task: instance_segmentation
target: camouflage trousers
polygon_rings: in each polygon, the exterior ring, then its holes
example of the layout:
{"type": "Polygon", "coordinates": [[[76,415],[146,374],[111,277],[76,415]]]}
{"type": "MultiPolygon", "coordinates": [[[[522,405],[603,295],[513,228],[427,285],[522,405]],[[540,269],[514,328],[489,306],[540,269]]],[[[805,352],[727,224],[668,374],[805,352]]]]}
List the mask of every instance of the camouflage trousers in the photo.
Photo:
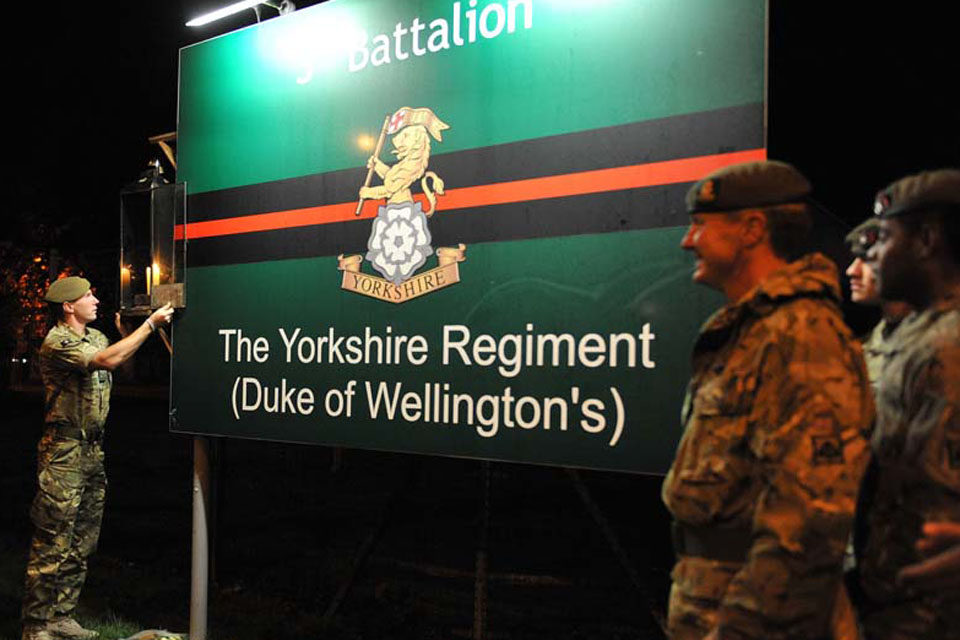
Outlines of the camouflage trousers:
{"type": "Polygon", "coordinates": [[[41,622],[68,615],[75,609],[86,575],[88,557],[96,550],[104,506],[107,483],[103,463],[103,452],[100,444],[61,437],[49,428],[38,445],[38,490],[29,512],[35,528],[27,565],[22,615],[25,622],[41,622]]]}
{"type": "MultiPolygon", "coordinates": [[[[742,563],[723,561],[693,556],[680,556],[671,574],[672,584],[670,592],[667,625],[667,634],[670,640],[701,640],[718,626],[720,607],[732,580],[742,567],[742,563]]],[[[803,622],[795,620],[773,628],[766,627],[759,635],[750,635],[767,640],[782,640],[790,638],[824,638],[831,637],[835,640],[856,640],[856,621],[845,592],[838,583],[836,592],[823,599],[826,610],[821,625],[811,620],[803,622]],[[837,597],[841,595],[845,609],[835,610],[837,597]],[[823,632],[810,631],[810,627],[823,627],[823,632]]],[[[746,638],[742,630],[727,629],[724,637],[746,638]]]]}
{"type": "Polygon", "coordinates": [[[696,557],[681,556],[671,573],[672,583],[669,601],[667,629],[670,640],[702,640],[718,623],[718,609],[729,584],[742,565],[738,563],[725,562],[696,557]]]}

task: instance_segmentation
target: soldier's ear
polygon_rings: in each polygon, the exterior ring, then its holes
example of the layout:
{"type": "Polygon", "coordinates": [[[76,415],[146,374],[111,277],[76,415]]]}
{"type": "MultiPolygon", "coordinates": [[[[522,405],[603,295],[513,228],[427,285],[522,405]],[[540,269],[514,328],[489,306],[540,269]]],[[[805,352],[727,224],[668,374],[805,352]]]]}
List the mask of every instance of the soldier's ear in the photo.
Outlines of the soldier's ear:
{"type": "MultiPolygon", "coordinates": [[[[951,231],[950,224],[953,220],[948,217],[948,213],[940,211],[934,211],[927,214],[921,229],[926,235],[923,241],[928,246],[931,256],[944,257],[955,264],[960,264],[960,257],[955,252],[954,246],[955,242],[951,240],[951,233],[956,233],[951,231]]],[[[960,214],[960,208],[955,212],[960,214]]]]}
{"type": "Polygon", "coordinates": [[[925,259],[934,257],[942,247],[944,242],[940,221],[935,217],[927,215],[920,224],[918,229],[914,236],[915,251],[918,258],[925,259]]]}
{"type": "Polygon", "coordinates": [[[741,222],[743,226],[743,237],[744,241],[747,246],[754,246],[764,241],[767,236],[767,218],[763,211],[758,209],[754,209],[741,212],[741,222]]]}

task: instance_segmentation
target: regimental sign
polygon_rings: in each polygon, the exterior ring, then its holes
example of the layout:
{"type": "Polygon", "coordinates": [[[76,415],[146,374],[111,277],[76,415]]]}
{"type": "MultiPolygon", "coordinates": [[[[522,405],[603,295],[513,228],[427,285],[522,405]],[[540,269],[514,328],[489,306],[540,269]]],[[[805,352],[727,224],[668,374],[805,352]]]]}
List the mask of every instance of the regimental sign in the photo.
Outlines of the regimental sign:
{"type": "Polygon", "coordinates": [[[689,184],[719,166],[765,157],[765,1],[718,3],[711,0],[461,0],[336,0],[181,50],[178,180],[187,183],[187,223],[175,233],[187,246],[187,307],[173,330],[172,429],[181,432],[639,472],[665,472],[679,437],[679,416],[694,335],[721,297],[690,282],[691,260],[678,246],[686,224],[682,197],[689,184]]]}

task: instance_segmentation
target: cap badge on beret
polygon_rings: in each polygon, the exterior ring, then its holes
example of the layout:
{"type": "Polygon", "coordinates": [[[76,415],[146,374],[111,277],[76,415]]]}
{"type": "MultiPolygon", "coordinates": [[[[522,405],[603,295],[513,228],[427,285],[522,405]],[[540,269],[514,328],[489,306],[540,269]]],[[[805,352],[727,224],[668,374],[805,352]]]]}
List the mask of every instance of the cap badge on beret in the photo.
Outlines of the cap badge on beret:
{"type": "Polygon", "coordinates": [[[845,240],[854,256],[863,258],[872,245],[877,241],[878,233],[881,225],[879,220],[874,217],[869,217],[858,225],[846,235],[845,240]]]}
{"type": "Polygon", "coordinates": [[[851,244],[851,250],[856,255],[865,256],[870,248],[876,243],[878,236],[877,229],[869,229],[857,233],[851,244]]]}
{"type": "Polygon", "coordinates": [[[698,197],[698,200],[702,203],[711,203],[716,201],[717,197],[715,183],[711,178],[702,183],[698,197]]]}
{"type": "Polygon", "coordinates": [[[874,205],[874,215],[881,215],[885,209],[889,207],[891,202],[890,197],[886,194],[879,194],[876,199],[874,205]]]}

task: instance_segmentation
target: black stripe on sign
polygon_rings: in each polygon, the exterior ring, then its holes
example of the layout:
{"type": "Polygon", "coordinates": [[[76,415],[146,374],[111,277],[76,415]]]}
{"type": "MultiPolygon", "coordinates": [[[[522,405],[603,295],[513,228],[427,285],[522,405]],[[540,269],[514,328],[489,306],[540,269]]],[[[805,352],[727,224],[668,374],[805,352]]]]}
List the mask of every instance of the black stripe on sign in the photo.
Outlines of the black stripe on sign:
{"type": "MultiPolygon", "coordinates": [[[[495,183],[746,150],[763,147],[762,103],[747,105],[498,145],[443,154],[442,144],[434,143],[430,166],[444,181],[448,189],[495,183]]],[[[367,171],[365,166],[332,172],[197,194],[188,196],[188,221],[197,222],[355,201],[367,171]]]]}

